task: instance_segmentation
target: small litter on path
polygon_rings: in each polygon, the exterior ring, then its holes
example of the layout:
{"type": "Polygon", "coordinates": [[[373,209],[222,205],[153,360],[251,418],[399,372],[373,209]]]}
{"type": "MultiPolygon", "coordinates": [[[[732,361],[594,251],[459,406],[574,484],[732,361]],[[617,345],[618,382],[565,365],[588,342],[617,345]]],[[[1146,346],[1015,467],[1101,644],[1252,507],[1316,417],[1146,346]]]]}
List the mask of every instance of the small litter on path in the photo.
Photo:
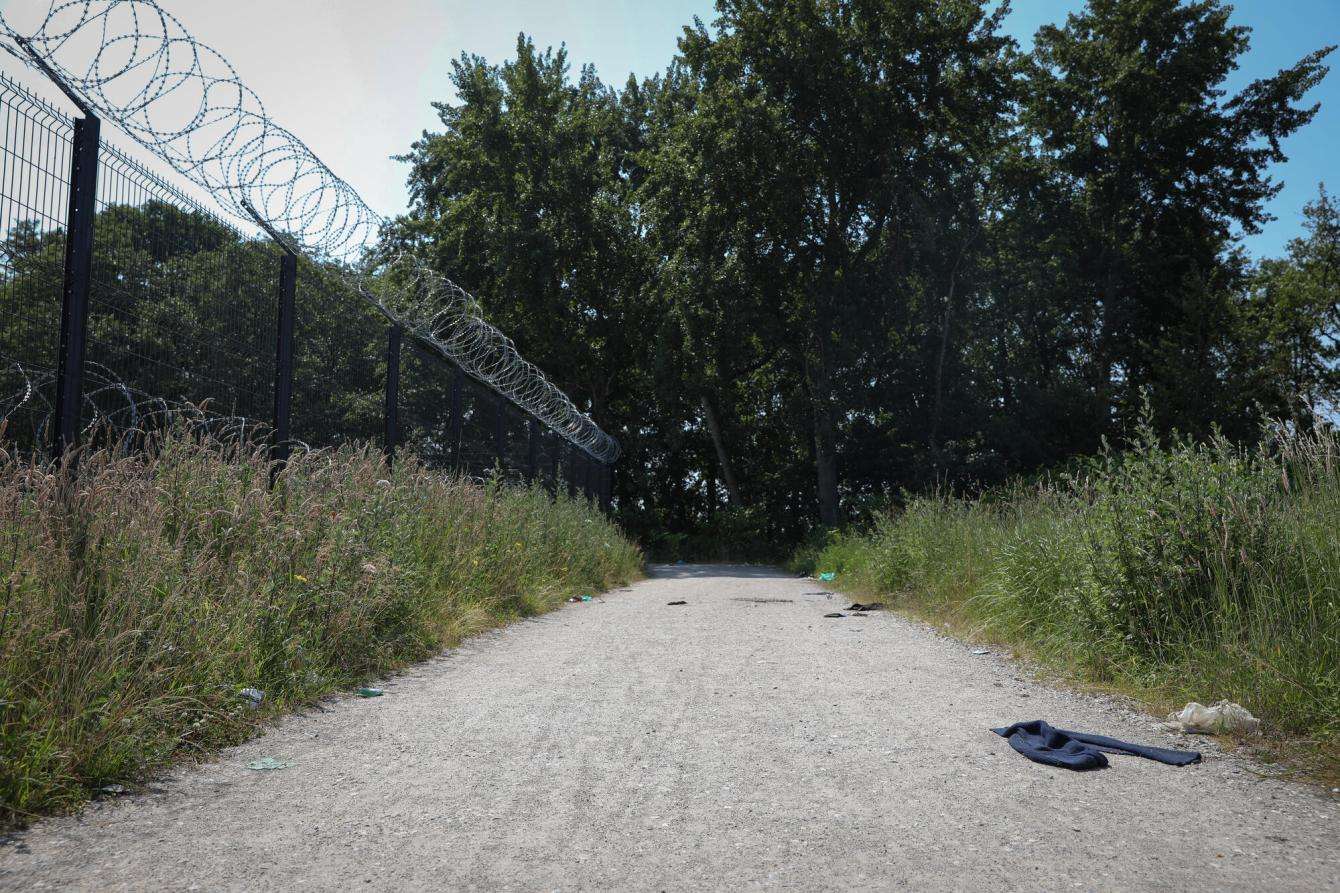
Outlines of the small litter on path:
{"type": "Polygon", "coordinates": [[[672,606],[687,605],[689,602],[682,600],[672,601],[667,603],[668,606],[672,606]]]}
{"type": "Polygon", "coordinates": [[[295,765],[293,761],[286,759],[279,759],[272,757],[265,757],[247,763],[247,768],[251,770],[266,771],[280,770],[293,767],[295,765]]]}
{"type": "Polygon", "coordinates": [[[755,597],[732,597],[732,601],[762,604],[785,603],[793,603],[793,599],[781,598],[755,597]]]}
{"type": "Polygon", "coordinates": [[[843,610],[852,611],[860,611],[864,612],[880,610],[886,606],[882,603],[870,603],[866,604],[854,603],[843,610]]]}
{"type": "Polygon", "coordinates": [[[123,785],[117,784],[107,784],[98,789],[100,792],[108,795],[117,796],[125,794],[127,790],[123,785]]]}
{"type": "Polygon", "coordinates": [[[840,612],[834,612],[823,615],[826,618],[844,618],[846,615],[840,612]]]}
{"type": "Polygon", "coordinates": [[[568,603],[589,602],[593,601],[593,597],[589,595],[583,595],[579,597],[577,596],[570,597],[567,601],[568,603]]]}
{"type": "Polygon", "coordinates": [[[1211,707],[1194,702],[1188,703],[1181,711],[1169,714],[1167,722],[1163,724],[1164,728],[1184,733],[1217,735],[1222,734],[1257,734],[1260,730],[1261,721],[1239,704],[1224,699],[1211,707]]]}
{"type": "Polygon", "coordinates": [[[819,580],[825,582],[831,582],[835,580],[836,574],[835,572],[823,572],[819,574],[819,580]]]}
{"type": "Polygon", "coordinates": [[[254,688],[243,688],[238,691],[238,696],[246,700],[252,709],[258,708],[262,703],[265,697],[264,691],[254,688]]]}
{"type": "Polygon", "coordinates": [[[976,649],[971,652],[974,656],[978,656],[989,655],[991,652],[987,649],[976,649]]]}
{"type": "Polygon", "coordinates": [[[372,698],[384,696],[384,690],[379,688],[369,687],[365,687],[357,690],[358,697],[367,698],[372,698]]]}

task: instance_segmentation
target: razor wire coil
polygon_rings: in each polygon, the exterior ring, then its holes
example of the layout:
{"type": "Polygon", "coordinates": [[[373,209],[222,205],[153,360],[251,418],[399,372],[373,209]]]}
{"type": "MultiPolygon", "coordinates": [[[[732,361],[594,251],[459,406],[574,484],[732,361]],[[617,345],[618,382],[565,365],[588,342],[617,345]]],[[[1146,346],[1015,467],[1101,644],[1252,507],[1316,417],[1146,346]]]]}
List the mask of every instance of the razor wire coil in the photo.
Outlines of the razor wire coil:
{"type": "Polygon", "coordinates": [[[246,85],[223,55],[197,39],[156,0],[53,0],[39,26],[23,34],[0,12],[0,46],[26,65],[40,68],[81,104],[110,121],[242,221],[256,219],[314,261],[338,265],[361,295],[413,336],[601,462],[614,462],[621,447],[533,364],[524,359],[508,337],[485,320],[480,303],[472,295],[410,253],[378,251],[380,236],[389,222],[370,208],[352,186],[334,174],[297,136],[270,119],[259,96],[246,85]]]}

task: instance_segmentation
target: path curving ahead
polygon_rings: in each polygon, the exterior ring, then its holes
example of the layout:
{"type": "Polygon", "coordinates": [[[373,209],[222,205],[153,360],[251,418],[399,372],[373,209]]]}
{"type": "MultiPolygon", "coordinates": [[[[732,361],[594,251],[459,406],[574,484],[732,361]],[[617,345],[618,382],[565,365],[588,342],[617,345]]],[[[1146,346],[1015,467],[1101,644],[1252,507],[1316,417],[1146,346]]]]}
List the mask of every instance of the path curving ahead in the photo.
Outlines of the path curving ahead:
{"type": "Polygon", "coordinates": [[[1119,755],[1101,773],[1069,773],[1025,761],[987,729],[1025,718],[1172,747],[1188,745],[1114,703],[1026,683],[1010,664],[890,614],[824,619],[847,602],[776,571],[748,567],[661,567],[637,586],[481,637],[388,683],[382,699],[340,698],[202,766],[182,769],[148,793],[95,804],[78,817],[50,820],[0,844],[0,889],[142,890],[708,889],[1051,890],[1087,889],[1340,890],[1340,804],[1316,789],[1257,777],[1244,762],[1200,741],[1206,762],[1182,770],[1119,755]],[[249,772],[244,764],[264,756],[287,757],[296,765],[283,771],[249,772]]]}

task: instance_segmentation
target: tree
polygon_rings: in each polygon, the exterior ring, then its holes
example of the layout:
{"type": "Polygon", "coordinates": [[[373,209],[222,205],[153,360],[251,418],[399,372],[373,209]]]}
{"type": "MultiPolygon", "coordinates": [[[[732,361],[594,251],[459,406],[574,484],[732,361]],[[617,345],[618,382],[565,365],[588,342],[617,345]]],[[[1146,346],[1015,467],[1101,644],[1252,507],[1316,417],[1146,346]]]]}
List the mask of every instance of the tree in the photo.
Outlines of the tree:
{"type": "Polygon", "coordinates": [[[424,135],[402,159],[410,164],[411,209],[394,230],[391,238],[421,253],[435,269],[464,285],[481,299],[491,319],[517,342],[519,349],[564,388],[586,402],[598,421],[609,422],[610,403],[620,373],[655,324],[654,302],[643,292],[647,278],[636,208],[631,199],[638,173],[632,155],[640,148],[643,111],[641,88],[631,80],[623,94],[605,87],[589,66],[572,83],[565,49],[540,51],[523,35],[518,38],[516,58],[496,67],[478,56],[463,56],[453,64],[451,80],[460,98],[459,104],[435,103],[445,130],[424,135]]]}
{"type": "Polygon", "coordinates": [[[783,346],[799,369],[808,409],[820,522],[831,527],[840,521],[838,454],[840,428],[851,410],[840,387],[845,363],[868,347],[859,342],[883,321],[881,304],[898,303],[913,288],[930,288],[943,296],[945,325],[952,320],[956,277],[977,222],[975,177],[1008,112],[1009,40],[997,33],[1004,9],[989,15],[977,0],[927,4],[913,0],[719,0],[715,35],[699,23],[681,39],[681,54],[701,93],[691,121],[704,134],[692,144],[702,154],[693,161],[703,173],[703,199],[730,216],[724,255],[741,264],[782,322],[783,346]]]}
{"type": "Polygon", "coordinates": [[[1268,217],[1263,204],[1280,189],[1267,173],[1268,165],[1286,160],[1280,142],[1310,121],[1318,108],[1295,105],[1328,71],[1322,63],[1332,46],[1310,53],[1295,65],[1228,98],[1222,84],[1249,46],[1249,29],[1230,24],[1231,7],[1216,0],[1090,0],[1062,26],[1044,26],[1036,36],[1023,121],[1039,148],[1036,159],[1065,187],[1069,198],[1055,225],[1083,235],[1063,261],[1068,277],[1092,302],[1084,376],[1114,423],[1136,411],[1140,390],[1151,387],[1158,420],[1195,432],[1205,432],[1225,400],[1221,336],[1231,322],[1231,296],[1246,269],[1231,254],[1236,232],[1254,233],[1268,217]]]}
{"type": "Polygon", "coordinates": [[[452,73],[460,100],[437,106],[445,129],[417,140],[408,156],[414,206],[389,235],[479,296],[492,319],[626,446],[619,491],[622,520],[651,543],[740,536],[777,544],[860,515],[863,508],[936,483],[967,490],[1065,461],[1125,432],[1144,388],[1151,392],[1158,423],[1197,435],[1217,425],[1241,440],[1256,436],[1260,407],[1281,412],[1295,389],[1329,400],[1335,325],[1319,239],[1254,270],[1239,242],[1265,220],[1265,202],[1279,190],[1267,168],[1283,160],[1282,141],[1316,114],[1301,100],[1325,73],[1326,48],[1230,97],[1222,86],[1249,43],[1220,0],[1092,0],[1062,24],[1042,28],[1027,57],[999,30],[1009,8],[979,0],[718,0],[716,21],[687,27],[664,74],[611,90],[587,67],[574,80],[564,50],[540,52],[522,36],[514,59],[497,66],[463,56],[452,73]]]}
{"type": "MultiPolygon", "coordinates": [[[[95,220],[89,308],[85,397],[121,425],[150,424],[141,414],[186,403],[265,424],[272,419],[276,323],[275,286],[280,260],[269,240],[250,240],[207,214],[157,199],[136,205],[114,204],[101,208],[95,220]]],[[[384,370],[385,320],[330,270],[302,260],[296,298],[293,436],[319,447],[380,436],[384,370]]],[[[9,433],[31,447],[54,402],[65,234],[60,230],[39,231],[35,223],[20,222],[0,247],[4,257],[4,287],[11,304],[0,328],[0,354],[8,368],[5,380],[6,411],[26,399],[24,418],[13,420],[9,433]]]]}
{"type": "Polygon", "coordinates": [[[1292,419],[1299,426],[1309,426],[1315,419],[1331,417],[1340,401],[1340,208],[1322,183],[1317,198],[1304,207],[1304,235],[1290,241],[1285,257],[1261,262],[1251,278],[1240,309],[1243,334],[1236,357],[1246,392],[1244,401],[1264,409],[1273,416],[1292,419]]]}

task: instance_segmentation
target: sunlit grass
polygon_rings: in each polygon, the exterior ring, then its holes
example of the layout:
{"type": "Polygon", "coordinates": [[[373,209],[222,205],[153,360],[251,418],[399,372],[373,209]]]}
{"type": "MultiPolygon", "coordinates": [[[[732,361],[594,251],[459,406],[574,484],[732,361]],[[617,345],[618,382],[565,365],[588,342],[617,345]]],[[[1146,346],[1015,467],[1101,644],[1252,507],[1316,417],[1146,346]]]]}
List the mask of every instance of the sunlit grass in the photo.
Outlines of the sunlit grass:
{"type": "Polygon", "coordinates": [[[0,464],[0,562],[6,572],[0,596],[0,825],[77,804],[104,785],[139,781],[175,758],[245,738],[264,717],[415,661],[480,630],[553,608],[571,594],[596,591],[631,579],[642,566],[639,551],[591,505],[530,489],[445,478],[405,459],[389,470],[376,451],[354,448],[296,456],[270,490],[265,452],[171,437],[150,456],[83,455],[77,470],[11,458],[0,464]],[[253,711],[237,693],[244,686],[266,691],[263,707],[253,711]]]}
{"type": "Polygon", "coordinates": [[[1147,430],[1130,451],[1107,455],[1072,477],[996,493],[979,500],[917,498],[867,532],[835,534],[818,549],[798,556],[799,565],[838,573],[838,584],[856,591],[895,594],[899,606],[970,636],[1006,643],[1081,682],[1137,694],[1155,708],[1227,698],[1243,704],[1264,721],[1267,743],[1310,762],[1324,777],[1340,776],[1340,442],[1331,434],[1282,436],[1257,451],[1245,451],[1224,442],[1160,446],[1147,430]]]}

